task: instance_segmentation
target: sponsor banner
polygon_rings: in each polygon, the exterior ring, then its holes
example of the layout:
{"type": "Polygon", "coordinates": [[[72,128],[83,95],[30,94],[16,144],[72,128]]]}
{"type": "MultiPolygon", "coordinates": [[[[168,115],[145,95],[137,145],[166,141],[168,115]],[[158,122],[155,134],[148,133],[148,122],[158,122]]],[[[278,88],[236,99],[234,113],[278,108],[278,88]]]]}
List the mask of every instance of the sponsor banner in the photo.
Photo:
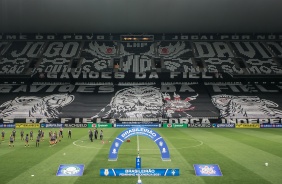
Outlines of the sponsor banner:
{"type": "Polygon", "coordinates": [[[260,124],[260,128],[282,128],[282,124],[260,124]]]}
{"type": "Polygon", "coordinates": [[[56,175],[59,176],[82,176],[84,171],[84,165],[82,164],[61,164],[59,167],[56,175]]]}
{"type": "Polygon", "coordinates": [[[222,124],[212,124],[212,127],[215,128],[235,128],[235,124],[234,123],[230,123],[226,124],[220,123],[222,124]]]}
{"type": "Polygon", "coordinates": [[[59,128],[63,127],[63,124],[57,124],[59,123],[55,124],[49,124],[43,123],[39,125],[41,126],[39,127],[44,128],[59,128]]]}
{"type": "Polygon", "coordinates": [[[219,165],[215,164],[194,164],[194,168],[196,176],[222,176],[221,169],[220,171],[219,165]]]}
{"type": "Polygon", "coordinates": [[[92,123],[94,124],[89,123],[88,126],[88,128],[112,128],[113,125],[110,123],[92,123]]]}
{"type": "Polygon", "coordinates": [[[188,127],[191,128],[211,128],[212,126],[212,124],[188,124],[188,127]]]}
{"type": "Polygon", "coordinates": [[[157,121],[124,121],[116,120],[116,123],[119,124],[157,124],[161,122],[157,121]]]}
{"type": "Polygon", "coordinates": [[[109,155],[108,160],[111,161],[117,161],[119,148],[121,147],[122,143],[126,142],[130,137],[135,136],[144,136],[149,138],[154,142],[156,143],[159,149],[161,155],[161,159],[164,161],[170,161],[170,153],[167,145],[165,141],[161,135],[154,130],[147,127],[133,127],[125,130],[118,135],[113,142],[109,151],[109,155]]]}
{"type": "Polygon", "coordinates": [[[15,126],[15,128],[40,128],[40,124],[38,123],[16,123],[15,126]]]}
{"type": "Polygon", "coordinates": [[[179,169],[173,169],[169,168],[165,169],[159,168],[158,169],[148,168],[141,169],[131,168],[119,169],[113,168],[109,168],[107,169],[100,169],[100,176],[114,176],[118,177],[127,176],[165,176],[179,176],[180,174],[180,173],[179,169]]]}
{"type": "Polygon", "coordinates": [[[63,124],[63,127],[68,128],[88,128],[88,124],[86,123],[79,123],[75,124],[71,123],[73,124],[63,124]]]}
{"type": "Polygon", "coordinates": [[[163,128],[187,128],[188,125],[186,124],[170,124],[164,123],[163,126],[163,128]]]}
{"type": "Polygon", "coordinates": [[[5,123],[3,124],[4,123],[0,124],[0,128],[15,128],[15,124],[11,123],[5,123]]]}
{"type": "Polygon", "coordinates": [[[114,127],[117,128],[125,128],[138,127],[142,127],[157,128],[161,128],[161,124],[160,123],[156,124],[142,124],[140,121],[140,124],[114,124],[114,127]]]}
{"type": "Polygon", "coordinates": [[[260,124],[237,124],[236,123],[235,128],[260,128],[260,124]]]}

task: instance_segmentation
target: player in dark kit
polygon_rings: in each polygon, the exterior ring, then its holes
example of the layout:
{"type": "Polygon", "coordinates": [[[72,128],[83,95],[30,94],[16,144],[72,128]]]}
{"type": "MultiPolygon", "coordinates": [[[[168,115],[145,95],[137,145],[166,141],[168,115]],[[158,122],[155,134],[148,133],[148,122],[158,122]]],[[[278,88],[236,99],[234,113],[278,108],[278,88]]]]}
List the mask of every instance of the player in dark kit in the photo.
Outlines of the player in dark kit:
{"type": "Polygon", "coordinates": [[[59,132],[59,136],[60,134],[63,139],[63,128],[60,128],[59,132]]]}
{"type": "Polygon", "coordinates": [[[12,136],[13,136],[15,142],[15,140],[16,132],[15,127],[12,132],[12,136]]]}
{"type": "Polygon", "coordinates": [[[6,131],[2,130],[1,135],[2,137],[2,141],[4,141],[5,136],[5,132],[6,131]]]}
{"type": "Polygon", "coordinates": [[[101,130],[100,135],[100,140],[103,140],[103,130],[101,130]]]}
{"type": "Polygon", "coordinates": [[[72,133],[70,128],[68,131],[68,138],[72,139],[71,138],[71,135],[72,133]]]}
{"type": "Polygon", "coordinates": [[[59,141],[60,143],[62,138],[62,134],[63,132],[61,128],[59,131],[59,141]]]}
{"type": "Polygon", "coordinates": [[[30,140],[33,140],[33,130],[31,130],[30,133],[30,140]]]}
{"type": "Polygon", "coordinates": [[[29,139],[28,134],[26,134],[25,141],[25,147],[28,146],[29,148],[29,139]]]}
{"type": "Polygon", "coordinates": [[[49,139],[50,139],[53,133],[50,129],[49,134],[49,139]]]}
{"type": "Polygon", "coordinates": [[[12,133],[10,136],[10,138],[9,147],[13,146],[14,148],[14,137],[12,133]]]}
{"type": "Polygon", "coordinates": [[[41,137],[39,134],[36,139],[36,147],[39,147],[39,145],[41,137]]]}
{"type": "Polygon", "coordinates": [[[57,143],[57,132],[55,131],[56,132],[52,134],[50,140],[50,145],[53,145],[57,143]]]}
{"type": "Polygon", "coordinates": [[[91,141],[92,143],[93,141],[93,132],[90,128],[89,133],[89,138],[91,141]]]}
{"type": "Polygon", "coordinates": [[[21,137],[21,140],[24,140],[24,131],[22,129],[20,133],[21,137]]]}
{"type": "Polygon", "coordinates": [[[38,135],[40,135],[41,137],[42,133],[42,129],[41,129],[39,130],[38,131],[38,135]]]}
{"type": "Polygon", "coordinates": [[[95,139],[99,138],[98,137],[98,131],[96,127],[95,131],[94,135],[95,133],[95,139]]]}
{"type": "Polygon", "coordinates": [[[41,131],[41,140],[44,141],[44,133],[45,135],[44,131],[41,131]]]}

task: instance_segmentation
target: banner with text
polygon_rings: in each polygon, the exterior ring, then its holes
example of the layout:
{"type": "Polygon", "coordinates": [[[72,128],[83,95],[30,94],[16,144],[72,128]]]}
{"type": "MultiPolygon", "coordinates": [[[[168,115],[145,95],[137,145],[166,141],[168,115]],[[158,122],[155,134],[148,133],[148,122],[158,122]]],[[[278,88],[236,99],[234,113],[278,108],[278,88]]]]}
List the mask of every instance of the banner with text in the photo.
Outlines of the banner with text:
{"type": "Polygon", "coordinates": [[[109,168],[107,169],[100,169],[100,176],[114,176],[118,177],[121,176],[157,176],[179,176],[180,174],[180,173],[179,169],[168,169],[170,168],[165,169],[157,168],[159,169],[149,168],[140,169],[128,168],[109,168]]]}
{"type": "Polygon", "coordinates": [[[40,124],[38,123],[16,123],[15,126],[15,128],[40,128],[40,124]]]}
{"type": "Polygon", "coordinates": [[[188,125],[186,124],[171,124],[163,123],[163,128],[187,128],[188,125]]]}

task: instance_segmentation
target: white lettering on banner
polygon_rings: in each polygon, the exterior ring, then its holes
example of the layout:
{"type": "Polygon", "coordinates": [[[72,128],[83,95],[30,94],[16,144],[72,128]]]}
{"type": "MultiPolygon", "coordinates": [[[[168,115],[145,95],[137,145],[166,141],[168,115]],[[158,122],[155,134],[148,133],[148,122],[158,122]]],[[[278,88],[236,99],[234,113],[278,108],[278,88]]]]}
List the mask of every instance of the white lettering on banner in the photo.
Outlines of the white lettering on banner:
{"type": "Polygon", "coordinates": [[[201,118],[203,119],[197,118],[189,118],[191,119],[185,118],[179,118],[181,119],[175,118],[170,118],[168,121],[169,124],[173,124],[173,123],[177,124],[181,123],[182,125],[182,123],[189,124],[187,123],[198,124],[209,124],[210,122],[211,121],[207,118],[201,118]]]}
{"type": "Polygon", "coordinates": [[[61,118],[61,123],[66,123],[70,122],[70,121],[75,123],[78,124],[83,123],[87,123],[92,122],[92,119],[90,118],[61,118]]]}
{"type": "MultiPolygon", "coordinates": [[[[113,72],[115,73],[109,72],[96,72],[93,71],[89,72],[65,72],[58,74],[60,73],[56,73],[48,72],[47,74],[47,78],[55,78],[53,79],[60,78],[72,78],[76,79],[82,77],[84,79],[88,78],[93,79],[101,78],[110,79],[112,78],[121,79],[125,78],[125,73],[123,72],[113,72]]],[[[138,77],[137,77],[135,78],[140,78],[138,77]]],[[[145,76],[146,78],[146,73],[145,76]]]]}
{"type": "Polygon", "coordinates": [[[63,125],[67,128],[87,128],[88,125],[86,124],[65,124],[63,125]]]}
{"type": "Polygon", "coordinates": [[[281,89],[279,91],[279,86],[277,85],[273,85],[272,87],[271,85],[272,89],[267,89],[270,87],[266,85],[262,85],[250,84],[248,85],[248,89],[247,87],[241,84],[210,84],[206,83],[205,85],[211,85],[213,92],[219,93],[223,93],[226,91],[230,91],[230,90],[235,93],[244,92],[248,92],[252,91],[253,92],[274,93],[279,93],[281,89]],[[275,88],[273,89],[273,86],[275,88]]]}
{"type": "Polygon", "coordinates": [[[48,119],[46,118],[36,119],[38,118],[26,118],[26,123],[49,123],[48,119]]]}
{"type": "MultiPolygon", "coordinates": [[[[228,124],[235,124],[240,123],[245,124],[243,123],[250,124],[257,124],[257,123],[261,124],[268,123],[273,124],[282,123],[282,119],[276,118],[278,119],[264,119],[246,118],[236,118],[238,119],[232,118],[225,119],[217,120],[217,123],[228,124]]],[[[203,118],[182,118],[171,118],[169,119],[168,120],[168,124],[210,124],[213,119],[203,118]]]]}
{"type": "Polygon", "coordinates": [[[50,43],[43,55],[50,58],[51,57],[60,56],[65,58],[69,58],[75,56],[77,52],[79,47],[79,43],[77,42],[69,42],[65,43],[61,42],[52,42],[54,43],[50,43]]]}
{"type": "Polygon", "coordinates": [[[14,119],[7,118],[3,118],[3,123],[14,123],[14,119]]]}
{"type": "Polygon", "coordinates": [[[136,47],[134,48],[138,47],[136,48],[143,47],[144,47],[148,45],[147,43],[128,43],[127,42],[126,47],[132,48],[130,47],[136,47]]]}
{"type": "Polygon", "coordinates": [[[133,128],[131,129],[126,131],[121,135],[124,139],[125,138],[129,135],[133,133],[137,133],[135,134],[142,133],[140,134],[144,133],[148,133],[146,134],[153,136],[151,137],[155,137],[156,135],[156,133],[151,130],[144,128],[133,128]]]}
{"type": "MultiPolygon", "coordinates": [[[[117,79],[121,79],[125,78],[126,74],[127,73],[121,72],[113,72],[115,73],[109,72],[96,72],[93,71],[89,72],[64,72],[60,73],[52,72],[48,72],[46,77],[49,78],[72,78],[76,79],[79,78],[88,79],[86,78],[95,79],[99,79],[97,78],[106,79],[110,79],[114,78],[117,79]]],[[[171,79],[180,78],[186,79],[188,78],[195,79],[202,78],[209,79],[213,78],[213,74],[211,74],[203,72],[197,72],[193,73],[187,72],[171,72],[169,76],[171,79]]],[[[158,79],[160,78],[158,73],[156,72],[152,72],[150,73],[135,73],[135,78],[138,79],[147,79],[145,78],[152,79],[158,79]]]]}
{"type": "Polygon", "coordinates": [[[189,72],[170,72],[170,78],[173,79],[177,77],[181,77],[185,79],[186,78],[201,78],[199,77],[206,78],[213,78],[213,76],[209,76],[207,73],[203,72],[187,73],[189,72]]]}
{"type": "MultiPolygon", "coordinates": [[[[78,92],[85,93],[93,93],[91,92],[100,93],[113,93],[116,89],[115,85],[111,83],[104,83],[98,84],[92,83],[85,83],[85,85],[79,85],[79,83],[74,85],[70,84],[63,84],[41,83],[37,82],[33,84],[39,84],[37,85],[19,85],[21,84],[15,85],[0,85],[0,93],[7,93],[14,92],[12,93],[23,92],[46,92],[50,93],[56,91],[64,93],[78,92]]],[[[275,85],[269,86],[266,84],[249,84],[248,88],[241,84],[223,84],[205,83],[206,87],[207,86],[216,93],[222,93],[230,91],[235,92],[233,93],[248,92],[252,91],[254,93],[258,92],[267,93],[280,93],[282,89],[281,85],[275,85]]],[[[188,92],[192,92],[190,93],[196,92],[195,88],[197,87],[197,84],[187,84],[175,83],[162,83],[159,88],[161,92],[165,93],[174,92],[179,92],[183,93],[188,92]]],[[[141,83],[135,82],[137,83],[120,83],[119,86],[137,86],[154,85],[150,83],[141,83]]]]}
{"type": "Polygon", "coordinates": [[[71,118],[61,118],[61,123],[65,123],[73,119],[71,118]]]}
{"type": "Polygon", "coordinates": [[[282,119],[255,119],[248,118],[244,119],[240,118],[241,119],[221,119],[221,122],[225,124],[235,123],[244,124],[244,123],[249,124],[262,124],[269,123],[271,124],[282,123],[282,119]]]}

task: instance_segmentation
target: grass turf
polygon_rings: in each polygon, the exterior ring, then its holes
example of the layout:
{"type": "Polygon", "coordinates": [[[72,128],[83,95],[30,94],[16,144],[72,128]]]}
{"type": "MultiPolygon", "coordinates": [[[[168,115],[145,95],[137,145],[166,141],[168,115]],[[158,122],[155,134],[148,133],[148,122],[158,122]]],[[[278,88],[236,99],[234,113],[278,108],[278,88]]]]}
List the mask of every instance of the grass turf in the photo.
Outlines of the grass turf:
{"type": "MultiPolygon", "coordinates": [[[[68,139],[64,129],[64,138],[57,145],[50,147],[46,136],[50,129],[42,129],[45,133],[45,141],[40,142],[40,147],[35,147],[35,141],[30,141],[30,147],[24,147],[24,141],[21,141],[19,135],[20,129],[17,129],[15,147],[8,148],[8,136],[13,129],[4,129],[6,133],[5,141],[0,144],[0,184],[8,183],[10,184],[17,183],[42,183],[56,183],[65,184],[79,183],[128,184],[135,184],[137,181],[137,177],[99,177],[99,168],[134,168],[137,154],[137,138],[139,139],[140,147],[140,154],[142,158],[142,168],[180,168],[180,177],[141,177],[143,184],[162,184],[169,183],[178,184],[189,183],[202,184],[227,183],[254,184],[281,183],[282,179],[281,171],[282,161],[282,129],[216,129],[211,128],[177,129],[155,129],[158,133],[162,135],[167,143],[170,150],[171,158],[170,162],[165,162],[161,160],[159,151],[157,146],[153,141],[146,137],[139,136],[132,137],[130,143],[123,143],[120,149],[117,162],[108,162],[108,154],[112,141],[120,133],[124,130],[116,128],[110,129],[104,129],[104,145],[99,139],[91,143],[88,139],[88,129],[72,129],[72,139],[68,139]],[[60,164],[85,164],[84,176],[80,177],[59,177],[55,175],[60,164]],[[193,168],[193,164],[219,164],[223,175],[222,177],[202,177],[196,176],[193,168]],[[266,162],[270,163],[268,167],[263,164],[266,162]]],[[[30,131],[29,129],[23,129],[26,133],[30,131]]],[[[33,132],[37,132],[36,128],[33,132]]]]}

